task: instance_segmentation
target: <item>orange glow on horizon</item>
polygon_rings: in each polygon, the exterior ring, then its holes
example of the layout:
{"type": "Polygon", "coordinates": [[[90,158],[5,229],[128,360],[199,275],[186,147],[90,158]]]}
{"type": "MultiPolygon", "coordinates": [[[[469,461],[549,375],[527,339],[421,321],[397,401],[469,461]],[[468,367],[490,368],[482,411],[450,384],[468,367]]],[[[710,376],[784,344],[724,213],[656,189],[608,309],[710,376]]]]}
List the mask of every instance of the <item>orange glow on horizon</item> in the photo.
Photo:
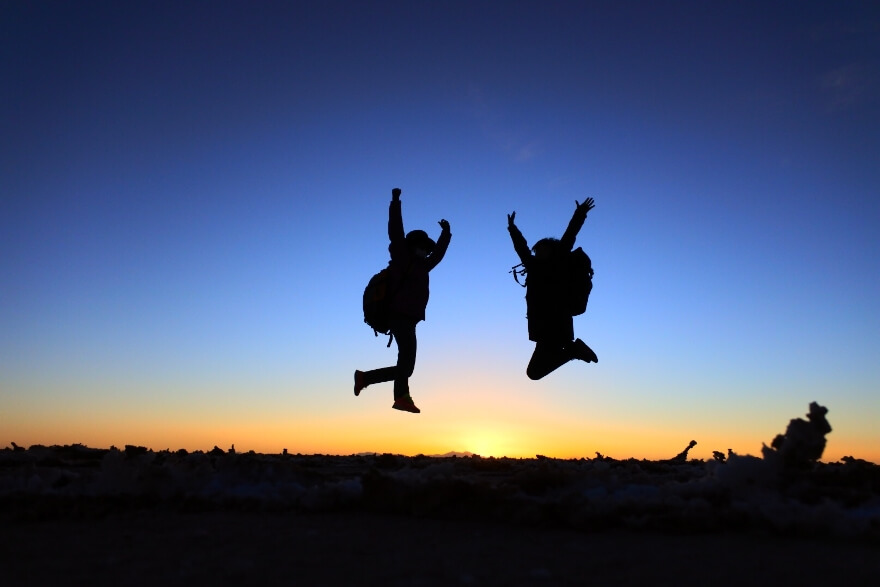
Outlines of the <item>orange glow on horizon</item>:
{"type": "MultiPolygon", "coordinates": [[[[534,458],[538,454],[553,458],[594,458],[597,453],[616,459],[660,460],[673,457],[688,445],[685,441],[605,433],[593,439],[578,437],[575,430],[560,427],[551,432],[513,426],[503,422],[482,423],[462,427],[453,435],[425,435],[406,442],[377,425],[347,428],[345,435],[335,434],[327,425],[299,423],[294,434],[289,427],[263,426],[253,428],[241,427],[189,426],[185,430],[176,426],[163,429],[146,426],[112,426],[100,427],[70,424],[62,427],[10,427],[7,431],[9,441],[21,446],[82,444],[94,448],[123,447],[128,444],[159,450],[209,451],[216,446],[226,451],[234,445],[237,452],[253,451],[262,454],[280,454],[285,448],[290,453],[340,455],[364,453],[389,453],[410,456],[469,452],[484,457],[534,458]]],[[[822,461],[835,463],[847,455],[880,464],[880,449],[854,439],[830,437],[822,461]]],[[[729,446],[738,454],[760,456],[762,440],[744,437],[723,442],[701,441],[688,453],[691,459],[710,460],[715,449],[726,455],[729,446]]]]}
{"type": "MultiPolygon", "coordinates": [[[[556,413],[553,406],[532,398],[504,401],[490,397],[485,406],[469,404],[472,412],[462,414],[460,398],[450,394],[440,402],[426,394],[420,416],[391,411],[386,399],[371,398],[334,413],[294,417],[282,411],[271,417],[222,413],[202,414],[198,420],[191,413],[136,415],[134,411],[106,413],[77,413],[67,410],[31,412],[13,422],[0,421],[6,443],[14,442],[20,446],[81,444],[95,448],[123,447],[128,444],[159,450],[209,451],[215,446],[228,451],[234,444],[236,451],[278,455],[286,448],[289,453],[341,455],[364,453],[388,453],[412,456],[470,452],[485,457],[533,458],[538,454],[553,458],[594,458],[597,452],[610,458],[656,460],[673,458],[686,447],[692,436],[684,436],[673,427],[661,428],[644,421],[628,421],[624,424],[590,421],[556,413]]],[[[761,430],[717,430],[710,423],[692,431],[697,444],[689,453],[689,458],[711,460],[714,451],[761,456],[761,444],[771,442],[773,435],[761,430]]],[[[845,456],[880,463],[880,449],[875,442],[848,434],[842,425],[830,434],[822,461],[835,463],[845,456]]]]}

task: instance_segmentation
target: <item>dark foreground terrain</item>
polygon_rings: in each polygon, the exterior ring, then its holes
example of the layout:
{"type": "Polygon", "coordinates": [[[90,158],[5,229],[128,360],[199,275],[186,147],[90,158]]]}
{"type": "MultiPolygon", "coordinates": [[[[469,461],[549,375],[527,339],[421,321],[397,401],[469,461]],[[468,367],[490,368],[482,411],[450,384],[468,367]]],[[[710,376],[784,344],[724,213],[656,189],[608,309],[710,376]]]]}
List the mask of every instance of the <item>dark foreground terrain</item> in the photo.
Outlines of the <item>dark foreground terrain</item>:
{"type": "Polygon", "coordinates": [[[64,519],[18,522],[5,527],[1,540],[3,585],[375,585],[380,586],[507,585],[712,585],[717,586],[876,585],[880,572],[878,545],[841,539],[779,535],[763,532],[719,532],[688,534],[609,529],[597,532],[485,521],[439,519],[363,512],[316,513],[219,511],[198,513],[140,511],[107,515],[96,519],[64,519]]]}
{"type": "Polygon", "coordinates": [[[106,450],[77,446],[0,449],[0,585],[818,585],[876,585],[880,579],[880,467],[862,460],[785,465],[766,458],[730,455],[711,461],[687,460],[686,453],[668,461],[617,460],[603,457],[576,460],[378,455],[331,456],[238,454],[217,449],[209,452],[155,452],[139,447],[106,450]]]}

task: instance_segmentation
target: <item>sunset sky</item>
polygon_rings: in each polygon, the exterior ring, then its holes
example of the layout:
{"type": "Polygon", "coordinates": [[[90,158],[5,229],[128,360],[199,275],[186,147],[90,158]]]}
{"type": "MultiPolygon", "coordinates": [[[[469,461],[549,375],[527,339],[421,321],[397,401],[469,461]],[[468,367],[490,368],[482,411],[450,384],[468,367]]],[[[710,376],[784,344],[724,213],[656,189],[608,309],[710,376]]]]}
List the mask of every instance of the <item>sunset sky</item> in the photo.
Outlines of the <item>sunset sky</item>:
{"type": "Polygon", "coordinates": [[[880,4],[875,2],[533,1],[114,1],[3,2],[0,11],[0,446],[81,443],[95,447],[142,445],[158,450],[229,448],[262,452],[439,454],[455,450],[498,456],[669,458],[696,439],[691,458],[711,458],[714,450],[756,455],[814,400],[828,408],[831,427],[824,461],[851,455],[880,463],[880,4]],[[453,238],[445,260],[431,274],[431,295],[411,387],[420,415],[393,411],[390,382],[352,395],[352,372],[393,364],[396,354],[362,322],[361,295],[369,277],[387,263],[387,203],[393,187],[401,187],[405,227],[439,235],[438,219],[449,219],[453,238]],[[576,204],[589,196],[596,202],[576,242],[591,255],[596,273],[588,311],[575,319],[575,332],[598,353],[599,364],[571,363],[536,383],[524,375],[534,345],[527,338],[524,293],[508,272],[518,261],[505,227],[511,210],[528,242],[562,234],[576,204]]]}

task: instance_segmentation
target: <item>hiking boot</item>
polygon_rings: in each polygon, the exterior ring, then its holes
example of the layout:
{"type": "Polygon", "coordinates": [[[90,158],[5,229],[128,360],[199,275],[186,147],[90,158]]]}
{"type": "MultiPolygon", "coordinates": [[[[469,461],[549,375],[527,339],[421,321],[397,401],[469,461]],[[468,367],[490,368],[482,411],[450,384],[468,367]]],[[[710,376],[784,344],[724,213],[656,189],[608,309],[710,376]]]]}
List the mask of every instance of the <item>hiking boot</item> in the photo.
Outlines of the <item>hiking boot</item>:
{"type": "Polygon", "coordinates": [[[404,396],[396,399],[392,407],[398,410],[405,411],[413,413],[420,413],[420,409],[416,407],[411,397],[409,396],[404,396]]]}
{"type": "Polygon", "coordinates": [[[572,343],[571,348],[573,358],[582,360],[588,363],[593,362],[598,363],[598,358],[594,351],[579,338],[572,343]]]}
{"type": "Polygon", "coordinates": [[[354,375],[354,395],[358,397],[362,389],[366,387],[366,384],[364,380],[364,372],[357,370],[355,370],[354,375]]]}

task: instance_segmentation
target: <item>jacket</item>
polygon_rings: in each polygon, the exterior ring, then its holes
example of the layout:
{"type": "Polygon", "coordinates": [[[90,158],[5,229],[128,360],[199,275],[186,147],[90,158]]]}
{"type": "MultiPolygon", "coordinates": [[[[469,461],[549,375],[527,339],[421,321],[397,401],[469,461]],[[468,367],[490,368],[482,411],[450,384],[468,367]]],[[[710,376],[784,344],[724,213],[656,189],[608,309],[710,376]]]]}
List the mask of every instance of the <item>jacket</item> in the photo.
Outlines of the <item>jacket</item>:
{"type": "Polygon", "coordinates": [[[400,201],[392,200],[389,207],[388,231],[390,243],[389,248],[391,259],[389,266],[390,274],[389,290],[394,292],[391,302],[391,309],[393,313],[420,321],[425,320],[425,312],[429,297],[429,272],[440,263],[445,254],[451,239],[451,232],[443,229],[434,249],[426,258],[419,258],[406,245],[400,201]]]}
{"type": "MultiPolygon", "coordinates": [[[[535,342],[569,342],[574,339],[573,319],[568,309],[567,293],[564,288],[566,281],[561,265],[563,260],[559,256],[547,259],[539,259],[533,254],[521,232],[514,224],[508,227],[508,229],[515,249],[526,270],[526,296],[529,339],[535,342]]],[[[558,245],[558,254],[568,253],[573,249],[577,235],[586,219],[587,210],[576,209],[558,245]]]]}

